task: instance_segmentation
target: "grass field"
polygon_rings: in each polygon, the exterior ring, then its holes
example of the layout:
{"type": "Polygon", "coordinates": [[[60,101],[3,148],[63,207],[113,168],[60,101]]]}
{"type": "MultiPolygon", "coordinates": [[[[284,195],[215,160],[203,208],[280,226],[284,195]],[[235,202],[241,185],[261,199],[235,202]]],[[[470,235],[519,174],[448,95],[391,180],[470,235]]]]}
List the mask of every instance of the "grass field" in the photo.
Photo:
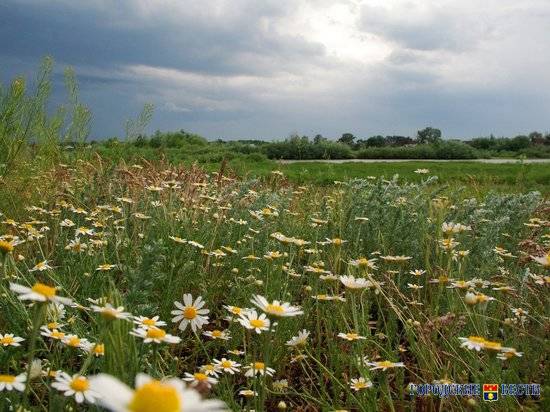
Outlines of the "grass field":
{"type": "Polygon", "coordinates": [[[543,397],[502,397],[491,410],[548,410],[548,341],[550,241],[548,165],[493,165],[464,163],[334,164],[312,163],[277,164],[273,162],[206,164],[204,168],[159,163],[121,164],[93,159],[5,177],[1,186],[0,245],[2,304],[0,319],[0,400],[5,408],[41,410],[98,409],[98,403],[114,410],[150,411],[267,410],[490,410],[481,397],[409,397],[411,383],[541,383],[543,397]],[[426,167],[430,173],[413,172],[426,167]]]}
{"type": "MultiPolygon", "coordinates": [[[[300,162],[285,164],[270,161],[262,162],[245,162],[234,161],[229,163],[230,167],[239,176],[251,177],[267,176],[274,170],[281,170],[290,181],[297,184],[307,184],[330,185],[337,181],[346,181],[350,179],[366,179],[374,177],[382,177],[390,179],[397,175],[404,181],[419,183],[428,176],[436,176],[440,185],[448,186],[454,189],[461,188],[471,194],[482,194],[488,191],[513,192],[520,192],[532,190],[537,190],[546,195],[550,193],[550,164],[524,164],[519,162],[511,164],[490,164],[470,162],[427,162],[417,161],[394,163],[358,163],[352,162],[344,163],[300,162]],[[429,174],[419,174],[414,172],[419,169],[429,169],[429,174]]],[[[204,164],[205,169],[214,171],[219,169],[219,164],[204,164]]]]}

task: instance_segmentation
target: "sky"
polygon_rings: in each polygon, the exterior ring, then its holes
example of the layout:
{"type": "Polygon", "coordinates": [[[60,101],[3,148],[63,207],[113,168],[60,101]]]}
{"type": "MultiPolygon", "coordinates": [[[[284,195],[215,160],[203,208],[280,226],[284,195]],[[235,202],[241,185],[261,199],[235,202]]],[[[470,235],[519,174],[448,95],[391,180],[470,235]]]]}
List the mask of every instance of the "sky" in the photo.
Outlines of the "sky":
{"type": "Polygon", "coordinates": [[[427,126],[439,127],[446,137],[467,138],[492,134],[510,136],[537,130],[550,132],[550,0],[196,0],[1,0],[0,5],[0,79],[4,84],[20,73],[32,80],[43,56],[50,55],[56,60],[54,102],[61,102],[65,97],[62,81],[63,68],[73,66],[79,79],[81,99],[93,112],[92,137],[122,136],[126,119],[136,117],[145,103],[153,103],[156,110],[147,131],[184,129],[212,139],[280,139],[294,133],[335,138],[348,131],[362,138],[378,134],[415,135],[417,130],[427,126]]]}

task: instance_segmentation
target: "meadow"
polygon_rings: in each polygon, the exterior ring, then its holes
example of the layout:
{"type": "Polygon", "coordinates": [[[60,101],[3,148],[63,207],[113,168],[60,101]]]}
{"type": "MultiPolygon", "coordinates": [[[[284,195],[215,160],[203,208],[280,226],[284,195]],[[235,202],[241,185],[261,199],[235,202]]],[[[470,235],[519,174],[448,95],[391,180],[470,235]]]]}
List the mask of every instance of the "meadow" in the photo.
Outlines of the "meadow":
{"type": "Polygon", "coordinates": [[[87,143],[91,114],[78,98],[74,73],[66,72],[70,104],[48,111],[52,62],[46,58],[33,93],[21,77],[0,90],[0,402],[1,410],[177,412],[230,410],[237,411],[512,410],[549,411],[548,392],[550,249],[550,166],[542,164],[425,163],[280,163],[269,159],[252,144],[212,142],[184,133],[172,133],[159,140],[141,141],[140,133],[149,118],[148,110],[127,125],[127,140],[87,143]],[[427,384],[540,383],[541,396],[501,396],[497,402],[486,402],[478,393],[470,396],[411,396],[413,385],[427,384]]]}
{"type": "Polygon", "coordinates": [[[87,158],[98,156],[108,162],[113,163],[123,162],[128,163],[144,161],[155,162],[161,160],[171,165],[197,165],[210,173],[222,169],[231,175],[243,179],[262,179],[269,176],[274,170],[280,170],[291,183],[300,184],[332,185],[336,181],[344,181],[356,178],[365,179],[375,177],[392,178],[396,175],[410,182],[420,182],[424,176],[414,172],[419,169],[427,169],[436,176],[440,185],[457,190],[465,190],[472,194],[482,195],[488,191],[513,192],[531,190],[537,190],[546,195],[550,193],[550,163],[528,163],[521,159],[514,159],[513,163],[497,164],[468,161],[455,161],[448,162],[413,160],[401,162],[383,162],[369,163],[355,162],[331,163],[313,160],[308,162],[294,161],[289,163],[270,159],[254,151],[249,153],[240,145],[228,143],[224,144],[211,143],[205,146],[189,143],[179,147],[135,147],[133,143],[119,142],[115,144],[101,144],[86,148],[87,158]]]}
{"type": "MultiPolygon", "coordinates": [[[[130,410],[134,411],[271,410],[473,410],[490,408],[480,397],[409,397],[411,383],[539,383],[548,390],[548,295],[550,259],[550,205],[540,192],[521,190],[516,168],[509,171],[514,192],[462,189],[464,180],[450,184],[462,169],[453,163],[442,185],[433,172],[450,166],[432,163],[408,177],[353,177],[361,165],[292,164],[252,177],[218,164],[215,172],[193,165],[171,165],[161,162],[115,163],[93,157],[3,178],[0,240],[2,267],[1,358],[0,395],[3,408],[41,410],[130,410]]],[[[545,397],[502,397],[492,410],[548,410],[545,397]]],[[[402,174],[418,163],[393,165],[370,165],[373,174],[402,174]]],[[[545,173],[528,165],[528,172],[545,173]]],[[[508,165],[478,165],[502,168],[508,165]]]]}

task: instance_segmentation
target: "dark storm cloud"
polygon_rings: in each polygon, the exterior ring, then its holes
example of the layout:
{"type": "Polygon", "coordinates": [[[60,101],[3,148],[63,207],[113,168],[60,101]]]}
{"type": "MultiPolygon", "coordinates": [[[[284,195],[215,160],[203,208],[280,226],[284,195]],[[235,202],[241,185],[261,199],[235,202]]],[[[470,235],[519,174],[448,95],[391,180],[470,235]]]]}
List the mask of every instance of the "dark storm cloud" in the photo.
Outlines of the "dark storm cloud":
{"type": "MultiPolygon", "coordinates": [[[[112,2],[112,7],[100,7],[101,2],[90,1],[87,7],[75,2],[30,2],[9,0],[0,8],[0,34],[3,43],[2,54],[31,57],[49,54],[76,65],[110,66],[118,64],[144,64],[217,74],[252,73],[258,68],[241,64],[233,57],[240,53],[271,57],[281,62],[286,61],[290,63],[296,59],[312,59],[324,53],[321,45],[308,42],[299,36],[279,35],[268,25],[262,24],[262,18],[280,15],[284,9],[265,4],[248,8],[225,24],[218,24],[224,17],[206,14],[198,19],[184,13],[175,16],[163,15],[161,5],[158,12],[162,18],[136,13],[136,3],[131,1],[112,2]]],[[[272,67],[275,71],[281,67],[272,67]]]]}
{"type": "Polygon", "coordinates": [[[412,134],[426,123],[441,127],[449,136],[465,137],[487,133],[507,134],[550,127],[545,123],[550,109],[548,65],[550,61],[545,28],[550,25],[550,4],[545,0],[488,0],[482,4],[474,0],[387,0],[291,0],[215,0],[209,1],[149,0],[4,0],[0,5],[0,79],[4,82],[20,72],[32,77],[42,57],[49,54],[58,62],[55,73],[56,103],[64,99],[62,72],[65,65],[75,66],[83,99],[94,112],[94,137],[120,134],[124,120],[137,114],[145,102],[155,103],[156,110],[151,129],[189,129],[212,138],[281,138],[292,132],[338,136],[347,130],[362,136],[381,133],[412,134]]]}

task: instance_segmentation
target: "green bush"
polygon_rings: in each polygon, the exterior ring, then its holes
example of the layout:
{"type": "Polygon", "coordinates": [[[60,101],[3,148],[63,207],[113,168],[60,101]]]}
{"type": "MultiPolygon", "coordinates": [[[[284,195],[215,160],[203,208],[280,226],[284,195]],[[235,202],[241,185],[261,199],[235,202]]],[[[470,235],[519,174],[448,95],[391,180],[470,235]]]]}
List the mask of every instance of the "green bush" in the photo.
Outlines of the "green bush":
{"type": "Polygon", "coordinates": [[[470,159],[477,158],[478,155],[475,149],[461,142],[450,141],[446,141],[435,144],[425,144],[412,146],[394,147],[371,147],[360,150],[357,154],[357,158],[366,159],[470,159]]]}
{"type": "Polygon", "coordinates": [[[306,140],[296,141],[293,139],[281,142],[276,142],[268,144],[263,147],[264,152],[268,158],[273,159],[311,160],[316,159],[350,159],[355,157],[350,147],[344,144],[335,142],[327,141],[316,143],[312,143],[306,140]]]}

